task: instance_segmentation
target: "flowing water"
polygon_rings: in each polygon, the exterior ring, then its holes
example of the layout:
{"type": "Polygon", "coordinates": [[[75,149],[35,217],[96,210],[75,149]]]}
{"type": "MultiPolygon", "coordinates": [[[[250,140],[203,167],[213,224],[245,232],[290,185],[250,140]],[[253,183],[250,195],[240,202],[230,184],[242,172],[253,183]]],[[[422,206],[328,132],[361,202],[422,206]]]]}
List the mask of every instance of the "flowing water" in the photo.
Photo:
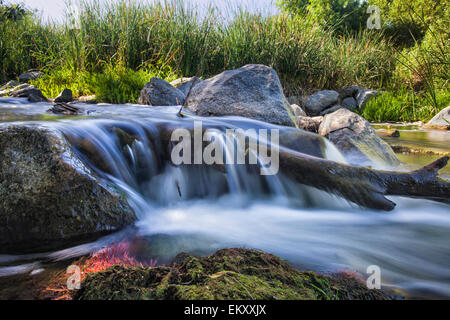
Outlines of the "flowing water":
{"type": "MultiPolygon", "coordinates": [[[[177,117],[178,107],[159,108],[128,105],[98,105],[82,106],[88,110],[89,116],[68,117],[45,114],[50,104],[42,103],[29,105],[24,99],[0,98],[0,126],[14,124],[37,124],[62,131],[80,158],[103,178],[112,182],[125,193],[138,218],[135,226],[91,242],[53,252],[22,255],[0,254],[0,277],[20,273],[36,272],[48,261],[64,260],[94,252],[118,240],[128,239],[137,247],[136,254],[143,259],[154,258],[160,263],[167,263],[178,253],[210,254],[221,248],[234,247],[256,248],[278,255],[298,268],[327,273],[342,270],[357,271],[365,278],[368,265],[380,266],[383,285],[394,289],[409,298],[422,297],[450,298],[450,206],[429,201],[400,198],[392,198],[398,205],[393,212],[380,212],[360,208],[342,199],[310,187],[300,185],[281,175],[260,175],[253,166],[237,165],[226,165],[226,172],[210,166],[198,165],[173,166],[168,163],[162,128],[169,126],[191,127],[194,119],[201,119],[189,115],[182,118],[177,117]],[[119,143],[123,133],[132,138],[127,144],[119,143]]],[[[201,118],[220,141],[225,128],[273,129],[279,127],[241,118],[201,118]]],[[[330,142],[323,140],[324,156],[330,160],[344,162],[344,158],[330,142]]],[[[225,148],[225,156],[230,151],[225,148]]]]}

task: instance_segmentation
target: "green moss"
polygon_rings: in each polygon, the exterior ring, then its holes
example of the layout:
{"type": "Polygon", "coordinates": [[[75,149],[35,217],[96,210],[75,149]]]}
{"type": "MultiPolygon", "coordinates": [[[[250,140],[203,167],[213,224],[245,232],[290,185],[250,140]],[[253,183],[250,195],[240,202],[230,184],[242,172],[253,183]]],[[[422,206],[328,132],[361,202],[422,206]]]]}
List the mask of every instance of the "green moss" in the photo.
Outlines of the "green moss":
{"type": "Polygon", "coordinates": [[[240,249],[223,249],[210,256],[200,258],[185,254],[177,257],[172,265],[152,268],[129,268],[121,266],[114,266],[108,270],[89,275],[82,283],[82,288],[74,294],[74,299],[174,299],[178,300],[247,299],[289,299],[293,300],[340,299],[389,299],[388,295],[379,290],[368,290],[364,283],[356,279],[348,278],[336,278],[319,275],[312,272],[302,272],[295,269],[286,262],[273,255],[254,250],[240,249]]]}

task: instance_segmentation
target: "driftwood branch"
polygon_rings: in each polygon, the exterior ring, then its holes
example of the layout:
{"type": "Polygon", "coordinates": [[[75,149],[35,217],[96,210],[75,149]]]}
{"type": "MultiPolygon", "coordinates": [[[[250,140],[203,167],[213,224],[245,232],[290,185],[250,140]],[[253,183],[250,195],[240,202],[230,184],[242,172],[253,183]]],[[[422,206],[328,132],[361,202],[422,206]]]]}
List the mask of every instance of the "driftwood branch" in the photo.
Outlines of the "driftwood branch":
{"type": "Polygon", "coordinates": [[[449,157],[444,157],[421,169],[411,172],[381,171],[365,167],[355,167],[307,155],[290,150],[282,149],[280,153],[280,170],[296,181],[343,197],[348,200],[364,207],[383,210],[393,210],[396,204],[384,196],[393,195],[427,199],[446,203],[450,203],[450,182],[442,179],[438,175],[438,171],[447,165],[449,157]]]}

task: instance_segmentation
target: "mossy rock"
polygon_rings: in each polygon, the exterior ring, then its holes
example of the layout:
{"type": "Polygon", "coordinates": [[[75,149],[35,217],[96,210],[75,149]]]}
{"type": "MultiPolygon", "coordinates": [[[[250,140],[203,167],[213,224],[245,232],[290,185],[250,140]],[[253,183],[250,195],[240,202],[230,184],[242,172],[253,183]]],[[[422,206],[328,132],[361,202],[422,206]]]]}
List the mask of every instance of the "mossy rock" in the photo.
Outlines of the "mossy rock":
{"type": "Polygon", "coordinates": [[[0,198],[2,202],[0,209],[0,244],[3,252],[40,250],[63,242],[92,236],[119,229],[133,223],[137,217],[122,194],[112,185],[96,176],[76,155],[62,133],[55,129],[36,125],[12,125],[0,129],[0,198]]]}
{"type": "Polygon", "coordinates": [[[125,300],[131,299],[208,300],[234,299],[238,300],[259,299],[306,300],[339,299],[391,299],[388,294],[380,290],[369,290],[363,281],[354,278],[330,277],[309,272],[302,272],[295,269],[286,262],[275,256],[260,251],[244,249],[223,249],[208,257],[197,257],[186,254],[178,255],[170,266],[162,266],[153,268],[127,267],[116,265],[104,271],[88,275],[82,283],[81,288],[73,295],[73,299],[88,300],[108,300],[112,299],[125,300]]]}

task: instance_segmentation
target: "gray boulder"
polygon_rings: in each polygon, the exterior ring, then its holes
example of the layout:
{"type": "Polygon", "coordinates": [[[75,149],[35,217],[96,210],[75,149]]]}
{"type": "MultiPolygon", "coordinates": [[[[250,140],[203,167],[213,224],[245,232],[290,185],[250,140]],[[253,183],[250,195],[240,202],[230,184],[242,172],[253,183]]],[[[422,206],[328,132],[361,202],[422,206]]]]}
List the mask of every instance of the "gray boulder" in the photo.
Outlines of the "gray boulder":
{"type": "Polygon", "coordinates": [[[72,92],[70,89],[65,88],[55,99],[54,102],[65,102],[67,103],[73,101],[73,97],[72,92]]]}
{"type": "Polygon", "coordinates": [[[274,69],[264,65],[250,64],[234,70],[229,70],[197,84],[192,89],[184,105],[189,110],[201,116],[241,116],[271,123],[289,126],[294,126],[294,122],[291,116],[290,106],[285,96],[278,76],[274,69]]]}
{"type": "Polygon", "coordinates": [[[20,84],[16,82],[12,81],[9,82],[3,86],[2,85],[2,90],[0,90],[0,97],[7,96],[11,95],[12,93],[26,88],[30,87],[32,86],[26,83],[20,84]]]}
{"type": "Polygon", "coordinates": [[[61,241],[94,235],[100,232],[115,230],[133,222],[136,216],[121,194],[94,175],[74,153],[63,135],[58,131],[37,126],[14,125],[0,129],[0,197],[2,204],[0,208],[0,245],[3,251],[9,247],[18,250],[44,246],[61,241]]]}
{"type": "Polygon", "coordinates": [[[335,91],[331,90],[321,90],[311,95],[306,99],[305,106],[305,110],[307,114],[311,116],[315,116],[319,115],[324,110],[338,103],[339,94],[335,91]]]}
{"type": "Polygon", "coordinates": [[[19,75],[19,81],[22,82],[28,82],[28,81],[37,79],[42,77],[43,73],[39,71],[30,71],[23,74],[19,75]]]}
{"type": "Polygon", "coordinates": [[[368,166],[374,166],[380,168],[385,168],[399,165],[400,163],[390,146],[379,137],[368,121],[356,114],[344,108],[342,108],[325,116],[318,130],[319,134],[326,137],[335,144],[338,149],[343,153],[349,163],[357,165],[368,166]]]}
{"type": "Polygon", "coordinates": [[[186,96],[183,92],[173,86],[165,80],[154,77],[147,83],[141,91],[140,97],[138,101],[139,104],[157,106],[172,106],[181,105],[184,103],[186,96]]]}
{"type": "Polygon", "coordinates": [[[450,130],[450,105],[442,110],[432,118],[429,122],[424,125],[426,128],[437,129],[446,130],[450,130]]]}

